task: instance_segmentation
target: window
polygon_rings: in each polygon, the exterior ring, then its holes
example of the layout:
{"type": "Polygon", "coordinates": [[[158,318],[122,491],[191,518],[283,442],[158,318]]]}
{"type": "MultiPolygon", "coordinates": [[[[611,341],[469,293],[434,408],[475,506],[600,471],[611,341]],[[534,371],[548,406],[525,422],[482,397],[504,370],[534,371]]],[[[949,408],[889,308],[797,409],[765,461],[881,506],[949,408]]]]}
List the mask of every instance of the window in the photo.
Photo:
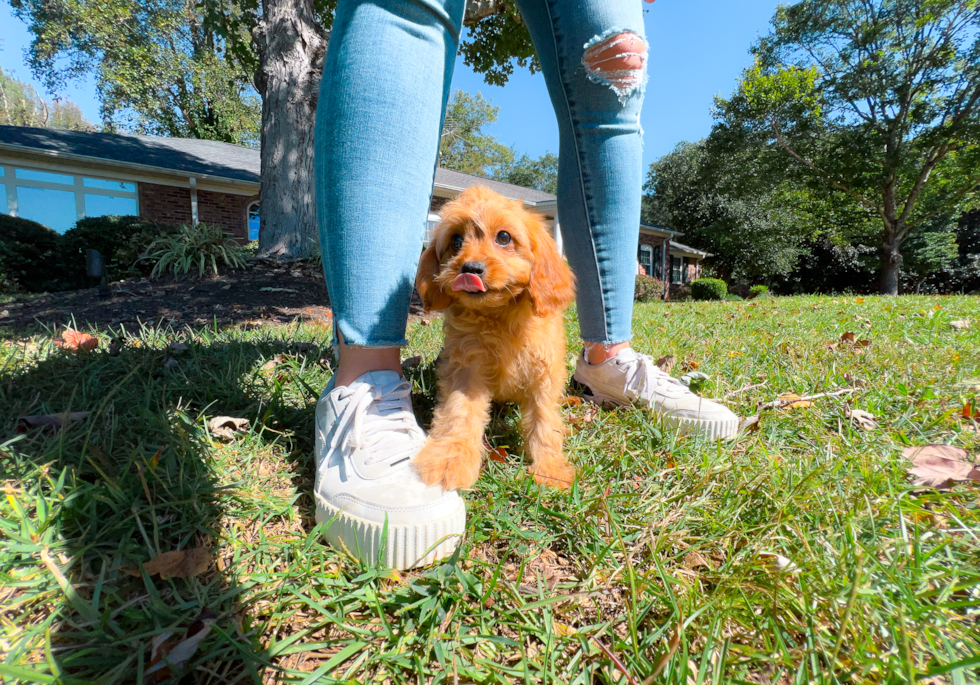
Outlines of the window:
{"type": "Polygon", "coordinates": [[[69,189],[62,190],[16,185],[16,200],[18,211],[18,216],[44,225],[59,233],[63,233],[72,228],[78,219],[75,192],[69,189]]]}
{"type": "Polygon", "coordinates": [[[260,210],[260,202],[253,202],[248,206],[247,213],[248,237],[250,241],[258,240],[261,225],[260,210]]]}
{"type": "Polygon", "coordinates": [[[43,224],[60,233],[67,232],[80,218],[110,215],[139,215],[137,183],[120,180],[89,177],[0,164],[0,212],[22,217],[43,224]]]}
{"type": "Polygon", "coordinates": [[[648,245],[640,245],[639,248],[638,260],[646,275],[653,276],[653,249],[648,245]]]}
{"type": "Polygon", "coordinates": [[[682,258],[671,256],[671,284],[679,284],[683,283],[682,276],[682,258]]]}
{"type": "Polygon", "coordinates": [[[654,263],[652,275],[656,278],[662,280],[664,279],[663,268],[664,268],[663,261],[663,246],[654,247],[653,258],[654,263]]]}

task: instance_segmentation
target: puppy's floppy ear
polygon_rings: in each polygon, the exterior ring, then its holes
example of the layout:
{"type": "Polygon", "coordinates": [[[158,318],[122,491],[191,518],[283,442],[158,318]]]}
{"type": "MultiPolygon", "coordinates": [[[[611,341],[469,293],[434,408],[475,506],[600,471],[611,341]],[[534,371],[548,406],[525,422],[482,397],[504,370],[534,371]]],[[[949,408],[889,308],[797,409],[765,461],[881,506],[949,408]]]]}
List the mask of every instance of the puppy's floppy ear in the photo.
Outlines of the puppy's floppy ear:
{"type": "Polygon", "coordinates": [[[425,310],[430,311],[446,309],[452,304],[452,298],[445,293],[435,280],[442,269],[435,249],[435,241],[433,241],[423,253],[419,265],[415,282],[415,286],[421,296],[425,310]]]}
{"type": "Polygon", "coordinates": [[[535,313],[539,315],[546,315],[566,309],[574,299],[574,278],[566,262],[557,251],[557,246],[538,217],[525,210],[525,223],[529,234],[534,261],[528,291],[535,313]]]}

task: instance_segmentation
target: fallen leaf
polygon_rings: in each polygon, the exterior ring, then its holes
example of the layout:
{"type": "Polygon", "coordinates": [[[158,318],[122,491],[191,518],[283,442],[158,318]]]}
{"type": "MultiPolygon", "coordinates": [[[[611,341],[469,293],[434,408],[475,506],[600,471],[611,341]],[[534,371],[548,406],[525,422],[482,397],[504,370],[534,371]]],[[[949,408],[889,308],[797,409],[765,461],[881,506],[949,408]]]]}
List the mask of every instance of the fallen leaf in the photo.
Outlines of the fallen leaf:
{"type": "Polygon", "coordinates": [[[767,571],[778,573],[798,573],[799,569],[796,564],[786,557],[774,552],[763,551],[758,554],[757,560],[767,571]]]}
{"type": "Polygon", "coordinates": [[[799,395],[791,393],[785,393],[777,397],[777,400],[782,404],[781,408],[804,408],[812,406],[812,401],[806,400],[802,400],[799,395]]]}
{"type": "Polygon", "coordinates": [[[686,372],[695,371],[699,368],[699,363],[691,359],[686,359],[682,364],[682,371],[686,372]]]}
{"type": "Polygon", "coordinates": [[[283,363],[283,358],[281,355],[277,355],[265,362],[258,370],[262,373],[271,374],[275,368],[279,365],[283,363]]]}
{"type": "Polygon", "coordinates": [[[874,415],[866,411],[845,407],[845,417],[855,423],[861,428],[865,430],[876,430],[878,426],[874,415]]]}
{"type": "Polygon", "coordinates": [[[163,368],[170,370],[174,370],[179,367],[179,363],[175,359],[171,358],[167,358],[163,364],[163,368]]]}
{"type": "Polygon", "coordinates": [[[210,419],[208,422],[209,431],[216,437],[226,440],[234,440],[235,434],[247,431],[249,423],[248,419],[225,416],[219,416],[210,419]]]}
{"type": "Polygon", "coordinates": [[[506,463],[508,453],[506,449],[502,447],[495,448],[491,447],[488,453],[489,460],[500,463],[506,463]]]}
{"type": "Polygon", "coordinates": [[[99,344],[99,340],[97,337],[71,329],[66,329],[53,341],[56,346],[75,352],[84,351],[91,351],[97,348],[99,344]]]}
{"type": "Polygon", "coordinates": [[[696,371],[691,371],[678,378],[681,383],[689,387],[693,386],[697,387],[710,379],[710,376],[702,372],[696,371]]]}
{"type": "Polygon", "coordinates": [[[965,330],[970,328],[970,320],[955,320],[950,322],[951,327],[957,330],[965,330]]]}
{"type": "Polygon", "coordinates": [[[125,343],[122,338],[114,337],[110,342],[108,350],[108,355],[114,357],[119,355],[125,343]]]}
{"type": "Polygon", "coordinates": [[[840,338],[841,343],[849,344],[853,344],[856,338],[855,334],[849,331],[842,334],[840,338]]]}
{"type": "Polygon", "coordinates": [[[967,451],[956,446],[937,444],[907,447],[902,454],[914,464],[908,471],[914,477],[913,484],[930,486],[939,488],[948,487],[949,481],[980,481],[980,472],[969,459],[967,451]]]}
{"type": "Polygon", "coordinates": [[[581,406],[583,402],[582,398],[577,396],[568,396],[563,399],[562,403],[561,403],[563,407],[570,408],[581,406]]]}
{"type": "Polygon", "coordinates": [[[64,413],[44,415],[23,416],[18,418],[17,428],[17,432],[22,434],[27,432],[32,429],[48,429],[53,430],[63,428],[73,421],[77,421],[85,419],[91,412],[80,412],[64,413]]]}
{"type": "Polygon", "coordinates": [[[178,353],[186,351],[190,349],[188,345],[178,342],[172,342],[166,347],[169,351],[178,353]]]}
{"type": "Polygon", "coordinates": [[[662,357],[655,362],[655,365],[662,371],[669,374],[674,365],[675,365],[676,359],[674,355],[667,355],[662,357]]]}
{"type": "MultiPolygon", "coordinates": [[[[650,676],[645,682],[650,682],[662,673],[679,648],[684,623],[680,621],[670,637],[665,652],[658,659],[650,676]]],[[[697,672],[696,668],[691,672],[697,672]]]]}
{"type": "Polygon", "coordinates": [[[212,625],[217,617],[215,613],[206,607],[187,630],[183,639],[175,645],[169,646],[166,641],[173,634],[168,632],[155,636],[151,644],[151,652],[150,667],[145,671],[145,675],[153,675],[152,681],[157,683],[165,681],[173,676],[173,669],[182,670],[187,661],[195,654],[204,638],[210,633],[212,625]]]}
{"type": "Polygon", "coordinates": [[[864,298],[859,297],[857,298],[856,298],[855,302],[859,304],[864,302],[864,298]]]}
{"type": "MultiPolygon", "coordinates": [[[[210,552],[206,548],[196,547],[182,550],[163,553],[142,565],[148,575],[159,575],[161,579],[194,577],[204,572],[210,564],[211,560],[210,552]]],[[[139,571],[129,571],[133,575],[140,576],[139,571]]]]}
{"type": "Polygon", "coordinates": [[[414,368],[420,365],[423,360],[422,356],[417,355],[406,359],[401,363],[402,370],[406,370],[414,368]]]}
{"type": "Polygon", "coordinates": [[[276,292],[295,293],[300,292],[294,289],[274,287],[263,287],[259,288],[260,292],[276,292]]]}
{"type": "Polygon", "coordinates": [[[753,432],[757,432],[761,427],[761,419],[760,415],[754,415],[744,418],[740,425],[739,430],[746,433],[753,432]]]}
{"type": "Polygon", "coordinates": [[[571,637],[577,634],[577,629],[553,619],[553,625],[554,633],[560,637],[571,637]]]}
{"type": "Polygon", "coordinates": [[[980,420],[980,408],[976,408],[969,403],[965,403],[962,408],[961,414],[964,419],[973,420],[980,420]]]}
{"type": "Polygon", "coordinates": [[[689,551],[685,556],[683,564],[685,568],[694,569],[702,566],[713,570],[715,568],[713,563],[708,558],[696,551],[689,551]]]}

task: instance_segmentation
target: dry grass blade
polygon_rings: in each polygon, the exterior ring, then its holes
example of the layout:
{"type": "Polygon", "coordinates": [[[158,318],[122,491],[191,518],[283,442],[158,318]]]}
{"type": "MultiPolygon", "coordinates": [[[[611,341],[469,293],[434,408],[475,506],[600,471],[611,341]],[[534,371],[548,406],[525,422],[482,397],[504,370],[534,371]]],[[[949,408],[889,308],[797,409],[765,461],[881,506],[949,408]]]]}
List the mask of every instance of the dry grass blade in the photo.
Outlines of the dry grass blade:
{"type": "Polygon", "coordinates": [[[627,668],[617,656],[599,640],[593,636],[592,640],[606,655],[614,664],[619,671],[625,676],[631,685],[640,685],[636,679],[631,674],[627,668]]]}
{"type": "Polygon", "coordinates": [[[680,621],[672,633],[668,642],[666,650],[658,659],[654,666],[653,672],[643,681],[642,685],[651,685],[658,676],[662,673],[679,649],[683,621],[680,621]]]}

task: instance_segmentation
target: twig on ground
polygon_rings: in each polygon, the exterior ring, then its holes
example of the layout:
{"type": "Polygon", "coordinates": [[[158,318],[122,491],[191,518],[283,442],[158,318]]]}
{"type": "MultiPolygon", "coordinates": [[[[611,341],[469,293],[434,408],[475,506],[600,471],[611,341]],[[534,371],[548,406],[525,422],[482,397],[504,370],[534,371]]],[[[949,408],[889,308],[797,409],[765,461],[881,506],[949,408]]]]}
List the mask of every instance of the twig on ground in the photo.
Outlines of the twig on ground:
{"type": "Polygon", "coordinates": [[[779,399],[769,402],[763,403],[758,405],[758,409],[773,408],[778,408],[800,402],[829,397],[834,397],[856,392],[856,389],[843,389],[831,392],[821,393],[800,397],[796,397],[784,399],[779,399]]]}
{"type": "Polygon", "coordinates": [[[738,394],[762,387],[766,386],[768,383],[761,383],[745,386],[739,389],[726,393],[722,399],[723,400],[738,394]]]}

